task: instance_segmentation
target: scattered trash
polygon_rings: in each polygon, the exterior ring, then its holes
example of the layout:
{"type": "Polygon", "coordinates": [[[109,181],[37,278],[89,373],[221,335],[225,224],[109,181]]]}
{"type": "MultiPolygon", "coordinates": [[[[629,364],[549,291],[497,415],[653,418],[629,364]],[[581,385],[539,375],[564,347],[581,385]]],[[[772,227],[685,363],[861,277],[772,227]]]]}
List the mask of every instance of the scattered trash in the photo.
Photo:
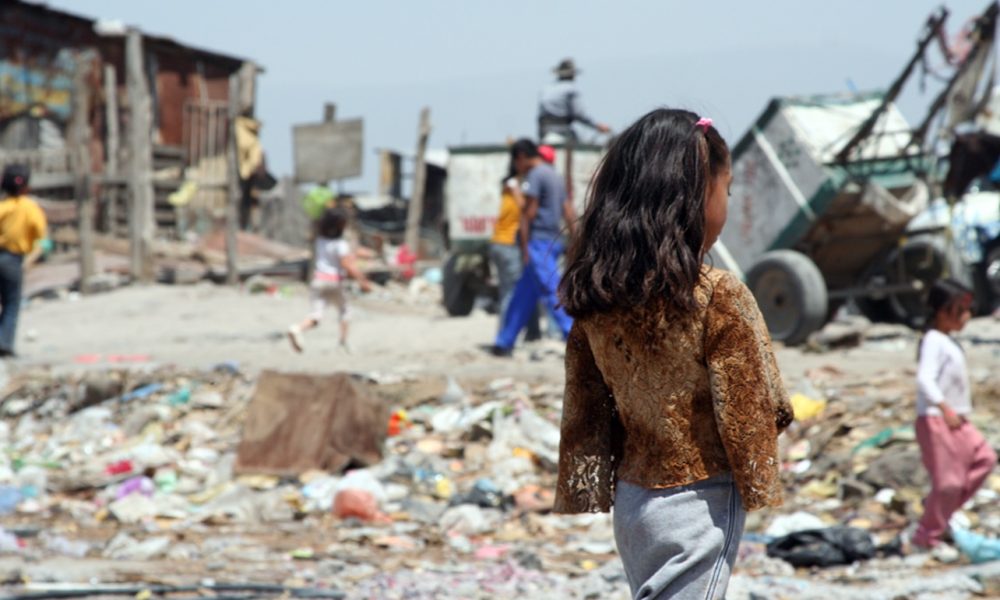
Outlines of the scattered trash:
{"type": "Polygon", "coordinates": [[[141,494],[148,497],[152,496],[157,487],[155,483],[147,477],[134,477],[123,482],[119,487],[116,493],[116,499],[121,500],[133,494],[141,494]]]}
{"type": "Polygon", "coordinates": [[[826,400],[811,398],[801,393],[796,393],[791,396],[790,400],[793,410],[795,419],[801,421],[808,421],[818,417],[822,414],[826,406],[826,400]]]}
{"type": "Polygon", "coordinates": [[[171,406],[179,406],[187,404],[190,402],[192,393],[191,389],[187,387],[184,387],[172,394],[166,399],[171,406]]]}
{"type": "Polygon", "coordinates": [[[23,495],[21,491],[18,487],[8,485],[0,486],[0,516],[13,513],[23,499],[23,495]]]}
{"type": "Polygon", "coordinates": [[[140,541],[125,533],[120,533],[108,542],[102,554],[107,558],[119,560],[149,560],[163,556],[171,544],[171,538],[164,536],[153,537],[140,541]]]}
{"type": "Polygon", "coordinates": [[[987,537],[961,528],[952,527],[951,534],[956,546],[961,553],[968,557],[971,562],[975,564],[1000,560],[1000,539],[987,537]]]}
{"type": "Polygon", "coordinates": [[[140,494],[130,494],[111,503],[108,508],[110,512],[119,522],[127,524],[136,524],[154,517],[157,511],[157,506],[155,502],[147,496],[140,494]]]}
{"type": "Polygon", "coordinates": [[[441,403],[445,405],[452,404],[457,404],[462,402],[468,398],[466,393],[454,378],[449,376],[447,380],[446,388],[440,399],[441,403]]]}
{"type": "Polygon", "coordinates": [[[115,462],[107,466],[105,470],[105,473],[112,476],[126,474],[134,472],[134,466],[132,461],[126,459],[115,462]]]}
{"type": "Polygon", "coordinates": [[[389,415],[389,408],[346,374],[322,376],[280,373],[265,370],[259,377],[253,399],[249,405],[242,439],[237,450],[236,472],[291,476],[313,469],[340,471],[350,464],[375,464],[381,460],[389,415]]]}
{"type": "Polygon", "coordinates": [[[79,558],[86,556],[91,549],[91,544],[85,541],[79,540],[73,541],[61,536],[43,533],[40,538],[46,550],[51,553],[60,556],[65,556],[79,558]]]}
{"type": "Polygon", "coordinates": [[[382,521],[387,518],[379,511],[377,502],[374,496],[368,491],[352,489],[345,489],[336,494],[333,504],[333,512],[335,516],[342,519],[355,518],[365,521],[382,521]]]}
{"type": "Polygon", "coordinates": [[[772,538],[780,538],[798,532],[826,528],[829,524],[825,522],[817,516],[801,511],[788,515],[781,515],[775,518],[764,533],[772,538]]]}
{"type": "MultiPolygon", "coordinates": [[[[364,373],[326,377],[268,374],[255,377],[230,368],[186,373],[169,368],[132,371],[87,368],[85,376],[36,374],[37,381],[5,401],[0,436],[7,451],[0,463],[0,514],[10,515],[0,536],[0,549],[30,557],[103,558],[116,561],[181,561],[221,579],[231,564],[268,564],[284,573],[276,581],[349,581],[360,597],[387,597],[385,589],[430,589],[427,574],[438,554],[451,562],[452,596],[503,595],[583,597],[591,590],[609,598],[625,587],[609,516],[552,514],[562,395],[559,384],[532,384],[515,376],[477,381],[421,377],[408,373],[364,373]],[[294,535],[295,545],[275,546],[272,536],[294,535]],[[111,401],[139,391],[145,399],[111,401]]],[[[782,475],[789,491],[783,508],[749,514],[736,574],[804,581],[792,564],[838,565],[890,554],[891,541],[919,516],[927,484],[912,430],[912,379],[907,373],[859,377],[829,366],[810,369],[792,397],[797,419],[780,440],[782,475]]],[[[971,561],[990,560],[1000,533],[1000,519],[991,508],[1000,496],[1000,475],[995,475],[964,509],[970,521],[954,525],[956,546],[971,561]]],[[[850,571],[815,571],[813,577],[862,581],[885,568],[878,558],[850,571]]],[[[985,406],[1000,390],[995,375],[988,371],[973,378],[985,406]]],[[[1000,446],[1000,430],[988,412],[978,424],[990,442],[1000,446]]]]}
{"type": "Polygon", "coordinates": [[[398,435],[404,430],[413,426],[412,422],[409,417],[407,412],[403,409],[400,409],[393,412],[390,417],[387,430],[387,435],[391,437],[398,435]]]}
{"type": "Polygon", "coordinates": [[[767,556],[781,559],[796,567],[826,567],[838,565],[848,565],[860,560],[872,559],[876,553],[876,549],[869,533],[859,529],[848,527],[831,527],[822,529],[799,531],[775,539],[767,545],[767,556]]]}
{"type": "Polygon", "coordinates": [[[464,494],[451,496],[451,505],[464,504],[472,504],[484,508],[503,508],[509,504],[508,500],[499,488],[491,481],[487,479],[479,479],[475,483],[470,491],[464,494]]]}
{"type": "Polygon", "coordinates": [[[164,389],[164,385],[160,383],[154,383],[152,384],[144,385],[121,396],[120,401],[126,402],[148,398],[164,389]]]}
{"type": "Polygon", "coordinates": [[[548,512],[552,510],[554,502],[554,493],[550,490],[542,488],[534,484],[530,484],[514,493],[514,499],[516,507],[521,511],[530,512],[548,512]]]}
{"type": "Polygon", "coordinates": [[[888,427],[880,431],[875,435],[859,444],[855,447],[853,451],[858,452],[863,450],[883,447],[895,440],[910,441],[915,441],[915,432],[911,425],[899,427],[888,427]]]}
{"type": "Polygon", "coordinates": [[[25,546],[24,542],[15,535],[7,531],[0,527],[0,552],[5,552],[16,553],[21,551],[25,546]]]}

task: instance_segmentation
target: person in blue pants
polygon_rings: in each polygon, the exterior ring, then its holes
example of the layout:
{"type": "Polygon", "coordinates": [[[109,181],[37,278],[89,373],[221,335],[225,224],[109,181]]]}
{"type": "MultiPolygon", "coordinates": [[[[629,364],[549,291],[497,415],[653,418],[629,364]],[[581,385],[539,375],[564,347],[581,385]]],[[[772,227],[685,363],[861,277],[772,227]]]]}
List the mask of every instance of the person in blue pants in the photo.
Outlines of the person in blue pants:
{"type": "Polygon", "coordinates": [[[562,177],[542,159],[536,144],[529,139],[520,139],[512,145],[511,154],[516,171],[523,176],[522,191],[524,206],[521,217],[522,221],[519,233],[525,262],[525,266],[503,317],[503,323],[493,347],[493,353],[498,356],[510,356],[520,332],[527,324],[539,301],[543,302],[566,338],[572,326],[572,320],[560,306],[557,291],[560,278],[558,260],[563,250],[561,239],[563,218],[570,236],[574,230],[576,218],[575,210],[567,195],[562,177]]]}

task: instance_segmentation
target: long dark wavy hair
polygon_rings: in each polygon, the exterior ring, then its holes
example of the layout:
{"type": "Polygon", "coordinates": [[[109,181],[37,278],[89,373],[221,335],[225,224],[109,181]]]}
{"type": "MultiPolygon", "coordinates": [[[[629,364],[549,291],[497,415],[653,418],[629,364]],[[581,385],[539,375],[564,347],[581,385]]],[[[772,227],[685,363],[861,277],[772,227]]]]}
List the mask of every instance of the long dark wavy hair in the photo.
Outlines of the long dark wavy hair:
{"type": "Polygon", "coordinates": [[[697,309],[694,293],[700,275],[704,258],[706,194],[712,180],[729,168],[730,156],[728,146],[714,127],[695,126],[700,117],[691,111],[663,108],[647,113],[613,141],[594,178],[580,227],[568,250],[566,273],[560,285],[561,300],[566,311],[576,318],[618,309],[629,309],[661,301],[681,312],[697,309]]]}

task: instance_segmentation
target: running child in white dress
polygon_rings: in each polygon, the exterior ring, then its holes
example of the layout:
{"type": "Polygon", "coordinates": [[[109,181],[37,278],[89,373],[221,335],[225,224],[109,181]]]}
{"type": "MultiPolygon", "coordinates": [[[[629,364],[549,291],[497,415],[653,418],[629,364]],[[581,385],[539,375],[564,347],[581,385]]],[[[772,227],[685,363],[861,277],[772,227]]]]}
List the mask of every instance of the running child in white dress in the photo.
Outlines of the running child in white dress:
{"type": "Polygon", "coordinates": [[[347,241],[343,236],[348,217],[347,212],[339,208],[326,208],[319,221],[317,237],[315,241],[315,260],[314,273],[310,288],[311,313],[300,323],[291,326],[288,331],[288,337],[293,348],[298,352],[302,352],[304,348],[304,333],[317,327],[322,320],[327,306],[331,304],[337,308],[340,326],[340,345],[345,350],[349,349],[347,342],[349,329],[349,309],[347,296],[344,284],[348,277],[355,279],[365,293],[371,290],[371,283],[357,267],[356,257],[347,241]]]}

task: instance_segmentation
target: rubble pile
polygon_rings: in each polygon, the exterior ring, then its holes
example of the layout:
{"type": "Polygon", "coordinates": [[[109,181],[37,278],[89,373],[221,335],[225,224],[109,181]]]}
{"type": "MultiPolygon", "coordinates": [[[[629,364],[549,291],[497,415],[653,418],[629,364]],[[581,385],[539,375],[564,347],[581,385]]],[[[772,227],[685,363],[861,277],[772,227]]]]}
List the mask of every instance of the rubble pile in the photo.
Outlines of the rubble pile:
{"type": "MultiPolygon", "coordinates": [[[[375,440],[382,453],[315,453],[317,468],[280,465],[286,442],[303,449],[316,441],[303,411],[317,410],[324,420],[343,418],[351,410],[323,410],[324,383],[315,377],[304,404],[262,375],[250,378],[229,363],[207,371],[188,372],[170,368],[87,370],[72,374],[31,371],[13,375],[0,399],[0,578],[13,588],[29,590],[78,581],[44,560],[56,557],[87,563],[85,581],[177,585],[199,582],[280,584],[288,589],[372,598],[507,597],[626,598],[629,590],[615,550],[610,515],[552,515],[562,395],[561,385],[506,379],[463,381],[394,373],[353,374],[348,378],[362,407],[368,402],[380,421],[361,432],[336,424],[316,431],[375,440]],[[240,455],[251,447],[257,463],[240,455]],[[268,389],[270,403],[255,406],[268,389]]],[[[787,490],[785,507],[749,515],[730,598],[830,598],[849,586],[858,597],[889,598],[944,590],[979,595],[1000,579],[1000,568],[966,548],[957,565],[943,565],[928,555],[900,556],[896,538],[919,517],[926,481],[912,429],[914,409],[912,371],[863,378],[821,365],[790,384],[797,420],[781,439],[782,470],[787,490]],[[813,531],[858,545],[845,554],[853,565],[795,568],[768,549],[785,536],[813,531]]],[[[1000,533],[1000,475],[994,475],[955,521],[985,549],[1000,533]]],[[[1000,373],[973,370],[977,425],[994,445],[1000,445],[1000,373]]]]}
{"type": "MultiPolygon", "coordinates": [[[[608,515],[552,516],[561,388],[506,380],[492,381],[470,395],[456,382],[372,373],[352,379],[371,390],[390,416],[373,435],[385,439],[383,459],[363,469],[354,461],[341,471],[308,470],[291,476],[244,473],[238,456],[257,385],[228,365],[202,373],[169,369],[100,371],[58,376],[42,371],[19,374],[9,383],[0,406],[0,446],[5,450],[0,470],[0,554],[38,560],[55,556],[103,562],[107,581],[153,581],[176,584],[205,579],[230,583],[261,581],[387,598],[404,588],[411,597],[509,595],[535,592],[580,597],[595,589],[606,589],[610,598],[627,587],[614,554],[613,533],[608,515]]],[[[35,587],[66,580],[63,572],[0,561],[0,579],[15,585],[30,580],[35,587]]]]}

